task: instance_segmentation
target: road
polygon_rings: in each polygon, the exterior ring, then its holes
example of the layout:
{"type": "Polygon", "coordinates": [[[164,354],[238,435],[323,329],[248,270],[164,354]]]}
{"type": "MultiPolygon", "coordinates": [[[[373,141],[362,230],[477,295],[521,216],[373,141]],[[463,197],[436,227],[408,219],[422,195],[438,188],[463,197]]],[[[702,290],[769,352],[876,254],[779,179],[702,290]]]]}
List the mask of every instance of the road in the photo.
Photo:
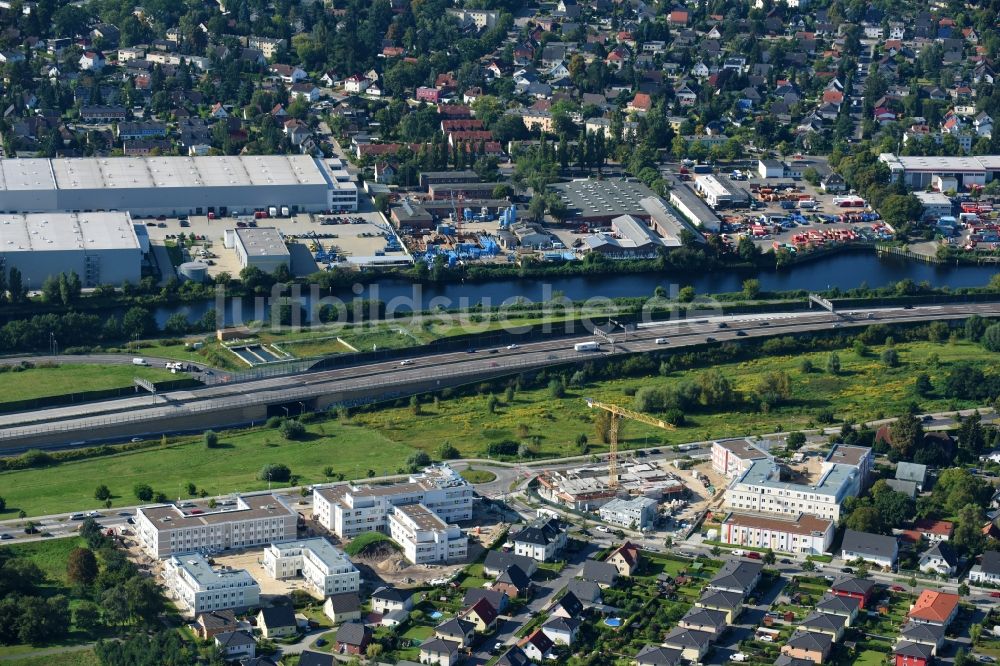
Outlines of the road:
{"type": "MultiPolygon", "coordinates": [[[[592,334],[524,343],[511,348],[482,350],[473,353],[450,352],[421,355],[417,348],[412,359],[374,362],[355,366],[163,393],[156,397],[142,396],[0,415],[0,446],[16,451],[18,439],[44,436],[50,447],[124,438],[123,431],[130,435],[156,435],[163,431],[165,424],[175,424],[172,431],[182,430],[184,421],[207,412],[233,414],[267,405],[303,403],[323,396],[350,391],[380,395],[406,395],[406,386],[445,386],[591,358],[596,354],[635,353],[750,338],[757,338],[842,327],[863,327],[877,322],[894,323],[963,318],[973,314],[995,315],[999,307],[993,302],[866,310],[856,316],[822,310],[744,315],[710,316],[700,319],[640,324],[636,332],[614,334],[616,344],[603,343],[601,352],[575,352],[573,344],[594,340],[592,334]],[[114,437],[101,436],[101,428],[117,427],[114,437]]],[[[221,416],[217,427],[245,422],[245,417],[221,416]]]]}

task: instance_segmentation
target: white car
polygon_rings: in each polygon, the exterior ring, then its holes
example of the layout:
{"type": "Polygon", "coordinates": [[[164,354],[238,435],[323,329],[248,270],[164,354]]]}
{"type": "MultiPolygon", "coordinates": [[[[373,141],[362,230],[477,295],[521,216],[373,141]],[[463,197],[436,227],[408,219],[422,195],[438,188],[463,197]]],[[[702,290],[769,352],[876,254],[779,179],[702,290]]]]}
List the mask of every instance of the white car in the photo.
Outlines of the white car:
{"type": "Polygon", "coordinates": [[[659,345],[664,344],[668,344],[668,339],[664,337],[660,337],[655,339],[655,344],[659,345]]]}
{"type": "Polygon", "coordinates": [[[511,350],[518,349],[520,345],[513,343],[508,345],[507,345],[506,349],[511,350]]]}
{"type": "Polygon", "coordinates": [[[608,533],[610,532],[609,528],[605,527],[606,526],[598,525],[600,526],[596,526],[596,530],[603,533],[608,533]]]}
{"type": "Polygon", "coordinates": [[[413,361],[409,359],[404,360],[400,361],[399,365],[401,366],[405,366],[412,365],[413,361]]]}
{"type": "Polygon", "coordinates": [[[730,655],[729,660],[735,662],[741,662],[746,661],[747,655],[741,652],[730,655]]]}

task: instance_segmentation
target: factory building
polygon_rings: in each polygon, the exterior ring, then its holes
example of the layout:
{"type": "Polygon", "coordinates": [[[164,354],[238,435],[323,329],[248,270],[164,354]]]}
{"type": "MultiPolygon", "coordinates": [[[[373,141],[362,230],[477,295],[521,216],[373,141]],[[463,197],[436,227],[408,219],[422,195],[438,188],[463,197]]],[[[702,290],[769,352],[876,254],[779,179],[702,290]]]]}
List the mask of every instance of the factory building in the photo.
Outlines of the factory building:
{"type": "Polygon", "coordinates": [[[663,244],[667,247],[679,247],[683,245],[683,235],[686,230],[697,242],[704,242],[704,238],[699,231],[683,218],[660,197],[653,196],[644,198],[639,201],[640,206],[648,217],[650,225],[662,239],[663,244]]]}
{"type": "Polygon", "coordinates": [[[721,227],[721,221],[714,211],[683,182],[668,174],[665,178],[670,188],[669,202],[696,227],[717,233],[721,227]]]}
{"type": "Polygon", "coordinates": [[[722,208],[743,206],[749,204],[749,194],[744,190],[734,185],[731,180],[711,174],[702,174],[695,177],[695,189],[703,195],[709,206],[716,209],[722,208]]]}
{"type": "Polygon", "coordinates": [[[664,246],[661,238],[641,220],[629,215],[623,215],[612,220],[611,227],[611,234],[601,233],[594,234],[585,238],[585,243],[588,250],[602,255],[610,259],[645,259],[656,258],[660,249],[664,246]]]}
{"type": "Polygon", "coordinates": [[[228,249],[235,249],[242,267],[254,266],[267,273],[272,273],[280,266],[290,267],[290,253],[279,230],[272,227],[259,227],[257,228],[240,228],[226,230],[224,246],[228,249]]]}
{"type": "Polygon", "coordinates": [[[0,212],[30,212],[123,210],[135,215],[226,214],[263,210],[275,206],[288,206],[292,211],[315,212],[328,210],[357,211],[357,185],[338,159],[316,159],[306,155],[284,156],[240,156],[61,158],[0,159],[0,212]]]}
{"type": "Polygon", "coordinates": [[[183,605],[191,615],[196,616],[205,612],[223,610],[248,608],[259,604],[260,589],[258,583],[245,569],[228,569],[214,570],[209,563],[201,554],[190,553],[171,557],[164,564],[163,576],[169,594],[183,605]]]}
{"type": "Polygon", "coordinates": [[[941,192],[933,192],[919,191],[914,193],[923,207],[923,218],[926,219],[936,220],[951,215],[953,206],[951,199],[941,192]]]}
{"type": "Polygon", "coordinates": [[[631,180],[596,180],[586,179],[550,185],[550,188],[564,201],[568,212],[567,221],[575,223],[584,222],[591,224],[608,224],[615,218],[624,215],[629,215],[648,218],[648,214],[639,203],[644,198],[655,197],[655,193],[643,183],[631,180]]]}
{"type": "Polygon", "coordinates": [[[26,288],[39,289],[48,276],[64,272],[76,272],[84,287],[94,287],[100,284],[120,284],[126,281],[137,283],[141,277],[142,245],[130,215],[125,212],[102,212],[70,213],[55,212],[28,214],[0,214],[0,266],[6,271],[15,266],[21,271],[26,288]]]}
{"type": "Polygon", "coordinates": [[[1000,155],[988,155],[964,157],[930,156],[901,156],[890,153],[881,153],[878,159],[888,166],[893,181],[901,181],[912,189],[925,189],[935,183],[935,178],[948,184],[943,189],[966,189],[973,185],[982,186],[1000,176],[1000,155]]]}

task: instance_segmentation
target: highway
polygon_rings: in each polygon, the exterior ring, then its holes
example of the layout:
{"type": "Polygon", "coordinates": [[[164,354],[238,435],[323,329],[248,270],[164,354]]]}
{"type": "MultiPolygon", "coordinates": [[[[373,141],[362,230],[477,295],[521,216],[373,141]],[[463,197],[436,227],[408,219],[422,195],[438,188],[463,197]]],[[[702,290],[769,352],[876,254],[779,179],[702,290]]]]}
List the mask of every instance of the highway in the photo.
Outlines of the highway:
{"type": "MultiPolygon", "coordinates": [[[[876,323],[895,323],[964,318],[972,314],[996,316],[1000,313],[1000,303],[976,303],[859,310],[855,313],[831,313],[824,310],[722,316],[641,324],[634,331],[613,333],[614,346],[604,342],[600,352],[576,352],[572,345],[596,339],[591,334],[525,343],[508,348],[420,355],[418,347],[411,359],[378,362],[337,369],[273,377],[234,384],[218,384],[200,388],[124,398],[0,415],[0,447],[15,451],[18,439],[46,434],[54,446],[124,438],[123,430],[132,435],[158,434],[164,422],[172,422],[171,431],[181,430],[184,420],[196,415],[211,419],[210,413],[293,404],[335,394],[401,395],[539,368],[545,366],[585,360],[600,355],[644,352],[719,342],[839,328],[861,327],[876,323]],[[101,428],[116,427],[115,437],[102,436],[101,428]],[[656,340],[665,338],[665,344],[657,344],[656,340]]],[[[220,420],[218,426],[242,424],[248,421],[220,420]]]]}

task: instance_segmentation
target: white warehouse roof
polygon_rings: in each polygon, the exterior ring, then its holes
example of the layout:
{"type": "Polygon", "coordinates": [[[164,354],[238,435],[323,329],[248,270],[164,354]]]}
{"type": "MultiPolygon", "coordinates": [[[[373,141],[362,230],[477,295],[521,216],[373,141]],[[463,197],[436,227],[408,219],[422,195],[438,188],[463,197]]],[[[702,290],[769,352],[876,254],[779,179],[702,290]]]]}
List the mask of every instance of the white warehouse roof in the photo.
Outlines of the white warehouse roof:
{"type": "Polygon", "coordinates": [[[328,183],[312,157],[304,155],[281,156],[114,157],[104,158],[6,159],[0,163],[0,191],[71,189],[108,189],[166,187],[213,187],[261,185],[324,185],[328,183]]]}
{"type": "Polygon", "coordinates": [[[131,217],[127,212],[87,212],[83,213],[56,213],[0,214],[0,252],[34,252],[76,250],[139,249],[140,245],[131,217]]]}

